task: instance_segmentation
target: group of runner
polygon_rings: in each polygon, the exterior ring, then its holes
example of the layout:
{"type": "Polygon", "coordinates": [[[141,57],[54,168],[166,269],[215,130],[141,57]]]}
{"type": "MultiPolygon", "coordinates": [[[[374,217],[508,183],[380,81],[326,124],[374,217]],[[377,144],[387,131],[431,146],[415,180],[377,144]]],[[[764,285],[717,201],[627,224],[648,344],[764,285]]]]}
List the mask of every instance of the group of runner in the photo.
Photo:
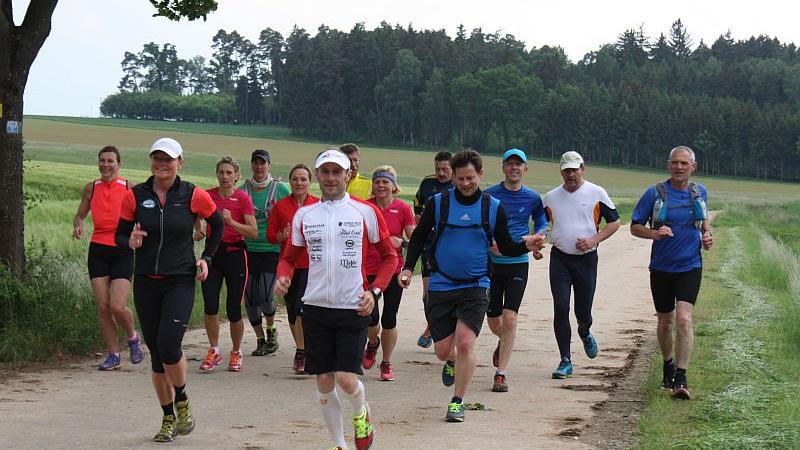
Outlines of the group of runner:
{"type": "MultiPolygon", "coordinates": [[[[515,341],[517,317],[527,284],[529,256],[542,260],[546,238],[551,242],[549,277],[554,304],[554,331],[560,359],[552,378],[572,376],[570,310],[572,291],[579,338],[589,359],[597,356],[598,344],[592,332],[592,306],[597,278],[597,246],[620,228],[619,216],[605,189],[586,180],[584,160],[576,151],[564,152],[559,165],[563,183],[543,196],[522,184],[528,170],[526,153],[512,148],[502,155],[503,181],[482,191],[483,161],[477,151],[439,152],[434,157],[435,174],[423,179],[414,199],[414,211],[398,197],[397,171],[387,164],[375,168],[370,178],[359,175],[360,151],[354,143],[326,150],[316,156],[313,169],[299,163],[289,171],[289,187],[270,175],[271,157],[264,149],[251,153],[251,177],[237,187],[242,172],[236,160],[226,155],[215,166],[219,186],[205,191],[177,177],[183,161],[183,148],[174,139],[162,138],[150,150],[152,178],[134,187],[118,176],[122,160],[116,147],[104,147],[97,156],[101,178],[86,185],[74,223],[73,238],[83,236],[82,221],[91,210],[95,227],[87,261],[108,356],[98,368],[109,371],[121,365],[115,323],[126,331],[133,364],[145,357],[126,303],[132,277],[137,314],[151,357],[154,389],[163,411],[162,425],[154,440],[161,443],[192,431],[194,423],[186,390],[186,360],[180,347],[194,300],[194,277],[201,281],[209,349],[198,369],[207,373],[223,362],[219,339],[219,295],[224,280],[227,292],[226,307],[232,343],[227,369],[236,373],[244,367],[241,348],[244,332],[241,310],[243,301],[258,342],[253,357],[273,353],[278,349],[274,295],[283,296],[295,345],[294,372],[315,375],[321,413],[336,448],[346,448],[339,389],[352,405],[356,449],[368,449],[376,436],[360,375],[375,365],[381,348],[380,381],[395,381],[391,357],[397,341],[397,315],[404,288],[409,288],[417,261],[421,258],[426,327],[416,343],[423,348],[433,344],[437,358],[443,361],[442,383],[456,386],[445,416],[448,422],[464,421],[464,399],[475,369],[474,345],[485,317],[498,342],[491,359],[496,370],[491,391],[509,391],[507,372],[515,341]],[[195,262],[193,240],[206,240],[201,259],[195,262]],[[320,199],[308,193],[312,178],[319,180],[320,199]]],[[[664,385],[675,398],[689,398],[686,372],[692,345],[691,313],[701,282],[700,248],[710,249],[713,243],[707,213],[705,188],[688,180],[697,166],[691,148],[677,146],[669,155],[670,178],[646,190],[633,213],[631,234],[654,241],[651,263],[651,288],[658,316],[658,338],[664,359],[664,385]],[[672,326],[677,320],[677,343],[672,344],[672,326]]]]}

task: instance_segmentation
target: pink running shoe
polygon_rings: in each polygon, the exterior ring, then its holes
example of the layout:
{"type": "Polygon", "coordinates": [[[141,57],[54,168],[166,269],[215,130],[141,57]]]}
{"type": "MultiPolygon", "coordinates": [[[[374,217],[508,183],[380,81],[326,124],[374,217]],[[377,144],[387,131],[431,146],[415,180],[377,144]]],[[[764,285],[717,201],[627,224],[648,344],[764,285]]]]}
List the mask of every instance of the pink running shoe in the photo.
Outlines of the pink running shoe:
{"type": "Polygon", "coordinates": [[[216,367],[222,363],[222,358],[220,354],[213,348],[209,348],[207,354],[205,358],[202,362],[199,369],[203,372],[209,372],[213,371],[216,367]]]}
{"type": "Polygon", "coordinates": [[[242,356],[241,352],[230,351],[230,357],[228,367],[228,371],[237,372],[241,371],[242,367],[242,356]]]}
{"type": "Polygon", "coordinates": [[[389,362],[383,361],[380,365],[380,381],[395,381],[395,376],[393,373],[393,365],[389,362]]]}

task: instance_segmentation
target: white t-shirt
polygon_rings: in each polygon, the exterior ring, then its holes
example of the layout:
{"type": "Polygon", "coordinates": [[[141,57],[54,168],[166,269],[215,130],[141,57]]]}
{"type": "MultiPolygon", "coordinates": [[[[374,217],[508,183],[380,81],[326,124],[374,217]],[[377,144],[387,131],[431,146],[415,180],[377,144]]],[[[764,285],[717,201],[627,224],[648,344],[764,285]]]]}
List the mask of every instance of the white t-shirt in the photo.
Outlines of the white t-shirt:
{"type": "Polygon", "coordinates": [[[575,245],[578,238],[592,237],[598,233],[600,220],[604,217],[603,210],[615,210],[615,206],[603,188],[590,182],[584,180],[583,184],[574,192],[569,192],[561,185],[545,194],[543,201],[548,219],[552,225],[550,236],[551,243],[561,251],[569,254],[580,255],[597,249],[596,247],[586,251],[578,250],[575,245]]]}
{"type": "Polygon", "coordinates": [[[347,309],[356,309],[360,300],[358,296],[366,289],[365,261],[368,246],[389,237],[388,230],[382,225],[375,208],[363,201],[352,198],[346,193],[343,199],[332,201],[323,201],[300,208],[293,218],[291,235],[292,245],[307,248],[309,259],[308,283],[302,300],[306,304],[330,308],[347,309]]]}

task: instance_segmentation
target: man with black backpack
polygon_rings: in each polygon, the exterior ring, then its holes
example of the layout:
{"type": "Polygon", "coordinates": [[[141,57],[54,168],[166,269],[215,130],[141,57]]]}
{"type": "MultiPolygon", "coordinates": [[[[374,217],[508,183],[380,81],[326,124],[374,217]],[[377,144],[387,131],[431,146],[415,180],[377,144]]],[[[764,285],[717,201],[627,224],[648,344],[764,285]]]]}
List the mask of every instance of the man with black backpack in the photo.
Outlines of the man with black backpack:
{"type": "Polygon", "coordinates": [[[672,398],[690,399],[686,374],[693,343],[692,311],[700,288],[702,273],[701,248],[709,251],[714,244],[706,207],[707,193],[704,186],[690,181],[690,177],[697,167],[694,152],[687,146],[679,146],[672,149],[669,156],[670,178],[651,187],[642,195],[632,215],[631,233],[637,237],[654,240],[649,267],[651,291],[658,319],[657,336],[664,361],[662,387],[671,390],[672,398]],[[677,337],[673,344],[673,325],[677,321],[677,337]]]}
{"type": "Polygon", "coordinates": [[[430,234],[436,234],[429,248],[428,263],[431,274],[428,289],[428,299],[425,310],[437,357],[445,362],[441,380],[447,387],[455,383],[454,395],[448,406],[446,417],[447,422],[464,422],[463,399],[475,369],[474,343],[480,331],[488,304],[489,272],[489,248],[494,238],[501,253],[508,256],[518,256],[530,251],[539,251],[543,245],[543,235],[524,236],[520,242],[515,242],[509,232],[506,213],[499,201],[480,191],[479,184],[483,174],[481,157],[475,150],[467,149],[456,154],[452,160],[455,190],[437,194],[427,201],[422,215],[409,243],[407,257],[403,269],[398,275],[399,284],[405,288],[409,287],[414,267],[430,234]]]}

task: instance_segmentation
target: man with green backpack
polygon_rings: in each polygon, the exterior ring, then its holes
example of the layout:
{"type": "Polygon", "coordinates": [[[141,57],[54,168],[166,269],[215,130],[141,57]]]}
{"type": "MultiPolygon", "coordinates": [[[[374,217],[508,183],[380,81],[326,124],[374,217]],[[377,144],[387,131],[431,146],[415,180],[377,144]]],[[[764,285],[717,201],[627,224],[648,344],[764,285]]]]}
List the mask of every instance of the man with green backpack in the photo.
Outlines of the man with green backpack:
{"type": "Polygon", "coordinates": [[[711,227],[707,212],[707,192],[705,186],[690,181],[690,177],[697,167],[694,152],[687,146],[678,146],[671,150],[669,158],[670,178],[651,187],[642,195],[632,215],[631,233],[637,237],[654,240],[649,267],[651,291],[658,319],[657,336],[664,361],[662,388],[671,389],[672,397],[678,399],[690,399],[686,374],[693,345],[692,311],[699,291],[702,275],[702,264],[701,249],[710,250],[713,244],[711,227]],[[673,326],[677,321],[677,337],[673,343],[673,326]]]}

